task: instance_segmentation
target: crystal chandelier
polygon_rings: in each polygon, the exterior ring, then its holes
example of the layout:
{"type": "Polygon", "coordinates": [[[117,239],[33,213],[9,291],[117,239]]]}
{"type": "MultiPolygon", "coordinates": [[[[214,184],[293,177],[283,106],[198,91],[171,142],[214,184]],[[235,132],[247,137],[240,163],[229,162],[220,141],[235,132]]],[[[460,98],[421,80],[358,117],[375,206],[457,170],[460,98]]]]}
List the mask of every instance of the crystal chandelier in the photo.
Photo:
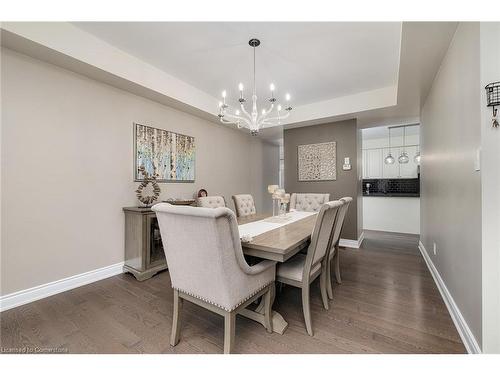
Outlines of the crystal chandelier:
{"type": "Polygon", "coordinates": [[[238,128],[244,127],[249,129],[252,135],[257,135],[260,129],[269,126],[281,125],[281,121],[289,117],[292,108],[289,104],[290,96],[288,93],[284,96],[287,103],[284,109],[280,103],[275,106],[277,100],[274,96],[275,86],[271,83],[270,85],[271,97],[267,100],[271,103],[267,109],[263,109],[259,112],[257,105],[255,62],[255,48],[260,45],[260,41],[254,38],[249,41],[249,45],[253,48],[253,81],[252,108],[250,114],[245,107],[246,100],[243,94],[243,85],[241,82],[238,87],[240,94],[239,100],[240,109],[232,110],[226,102],[226,90],[222,92],[222,100],[219,104],[219,112],[218,116],[222,123],[232,124],[236,124],[238,128]]]}

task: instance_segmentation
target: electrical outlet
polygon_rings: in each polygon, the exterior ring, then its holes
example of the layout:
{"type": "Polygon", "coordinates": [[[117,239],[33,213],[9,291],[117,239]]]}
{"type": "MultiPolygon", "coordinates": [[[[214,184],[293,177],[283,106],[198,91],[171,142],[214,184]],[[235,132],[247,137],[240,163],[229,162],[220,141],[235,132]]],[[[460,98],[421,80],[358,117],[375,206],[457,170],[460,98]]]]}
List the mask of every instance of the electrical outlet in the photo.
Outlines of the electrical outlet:
{"type": "Polygon", "coordinates": [[[433,252],[435,256],[437,253],[437,245],[434,241],[433,246],[433,252]]]}

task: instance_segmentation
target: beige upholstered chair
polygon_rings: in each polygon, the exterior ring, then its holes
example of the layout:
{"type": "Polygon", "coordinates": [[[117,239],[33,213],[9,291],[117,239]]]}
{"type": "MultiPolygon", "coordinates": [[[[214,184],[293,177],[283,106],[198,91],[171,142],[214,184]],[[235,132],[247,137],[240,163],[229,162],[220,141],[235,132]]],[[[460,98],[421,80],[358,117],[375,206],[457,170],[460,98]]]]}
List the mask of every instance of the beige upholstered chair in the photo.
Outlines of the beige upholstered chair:
{"type": "Polygon", "coordinates": [[[197,199],[197,203],[198,207],[212,208],[225,207],[226,207],[226,205],[224,197],[220,196],[208,196],[206,197],[200,197],[197,199]]]}
{"type": "Polygon", "coordinates": [[[256,214],[255,203],[252,195],[248,194],[240,194],[232,196],[237,216],[240,217],[256,214]]]}
{"type": "Polygon", "coordinates": [[[323,204],[329,201],[330,194],[325,194],[303,193],[292,193],[290,201],[290,209],[294,209],[298,211],[318,212],[323,204]]]}
{"type": "Polygon", "coordinates": [[[159,224],[174,295],[174,306],[171,345],[175,346],[179,342],[180,328],[180,308],[184,299],[224,316],[225,326],[224,353],[230,353],[234,344],[236,314],[258,298],[264,295],[265,301],[265,325],[268,332],[272,332],[271,311],[271,296],[273,292],[275,277],[275,262],[263,261],[250,267],[245,260],[242,250],[235,214],[229,208],[207,208],[176,206],[165,203],[153,205],[159,224]]]}
{"type": "Polygon", "coordinates": [[[348,211],[349,206],[352,201],[352,197],[344,197],[339,200],[343,203],[339,210],[334,226],[334,228],[327,266],[327,275],[328,277],[327,286],[328,298],[333,299],[332,279],[331,274],[331,266],[332,260],[334,260],[335,274],[337,282],[341,284],[339,252],[339,246],[340,238],[342,230],[346,215],[348,211]]]}
{"type": "Polygon", "coordinates": [[[299,253],[284,263],[278,265],[276,280],[281,283],[290,285],[301,289],[303,310],[306,328],[309,335],[313,336],[312,324],[311,320],[309,295],[310,291],[310,284],[321,274],[320,283],[321,294],[324,308],[328,310],[328,299],[326,287],[327,277],[326,273],[327,269],[328,253],[330,249],[334,222],[337,215],[338,209],[343,203],[339,201],[325,203],[321,206],[311,238],[311,241],[306,255],[299,253]]]}

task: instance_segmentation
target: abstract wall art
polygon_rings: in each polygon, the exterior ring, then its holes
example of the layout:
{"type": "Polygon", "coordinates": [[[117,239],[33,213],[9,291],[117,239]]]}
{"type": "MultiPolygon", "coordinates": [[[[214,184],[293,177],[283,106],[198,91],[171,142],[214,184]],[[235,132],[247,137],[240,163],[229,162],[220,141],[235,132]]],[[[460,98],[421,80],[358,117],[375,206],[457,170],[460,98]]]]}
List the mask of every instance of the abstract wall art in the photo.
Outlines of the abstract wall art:
{"type": "Polygon", "coordinates": [[[139,171],[140,167],[144,167],[145,172],[151,176],[156,172],[158,182],[194,182],[195,178],[195,141],[194,137],[180,134],[139,124],[134,124],[134,141],[135,146],[134,177],[135,181],[143,181],[144,175],[139,171]]]}
{"type": "Polygon", "coordinates": [[[328,142],[324,143],[312,144],[298,146],[298,181],[319,181],[336,180],[336,142],[328,142]]]}

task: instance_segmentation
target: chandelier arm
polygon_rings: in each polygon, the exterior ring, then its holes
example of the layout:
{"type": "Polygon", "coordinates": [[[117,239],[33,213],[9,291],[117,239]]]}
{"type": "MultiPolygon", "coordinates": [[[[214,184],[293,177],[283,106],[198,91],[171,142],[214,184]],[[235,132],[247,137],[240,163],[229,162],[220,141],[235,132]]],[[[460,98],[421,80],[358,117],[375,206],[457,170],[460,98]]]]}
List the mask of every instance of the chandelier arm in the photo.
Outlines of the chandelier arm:
{"type": "Polygon", "coordinates": [[[229,113],[225,113],[224,116],[225,117],[227,117],[231,119],[233,119],[236,121],[229,121],[232,123],[236,123],[237,121],[241,121],[250,126],[250,121],[246,118],[242,116],[237,115],[229,113]]]}
{"type": "Polygon", "coordinates": [[[247,111],[243,103],[240,103],[240,107],[242,112],[243,113],[247,116],[249,120],[251,120],[251,116],[247,111]]]}
{"type": "Polygon", "coordinates": [[[223,114],[225,118],[226,116],[230,118],[247,121],[250,120],[244,116],[239,115],[227,112],[223,114]]]}
{"type": "Polygon", "coordinates": [[[266,119],[266,117],[270,114],[274,107],[274,103],[271,103],[271,104],[267,111],[266,109],[265,112],[261,115],[259,116],[258,120],[259,122],[266,119]]]}
{"type": "Polygon", "coordinates": [[[283,120],[289,117],[290,115],[290,111],[287,111],[284,115],[275,117],[271,117],[264,120],[263,122],[275,121],[278,120],[278,121],[283,120]]]}
{"type": "Polygon", "coordinates": [[[220,121],[221,123],[226,124],[237,125],[238,128],[244,128],[242,127],[249,128],[246,123],[243,123],[239,121],[235,121],[227,120],[223,118],[221,118],[220,121]]]}

